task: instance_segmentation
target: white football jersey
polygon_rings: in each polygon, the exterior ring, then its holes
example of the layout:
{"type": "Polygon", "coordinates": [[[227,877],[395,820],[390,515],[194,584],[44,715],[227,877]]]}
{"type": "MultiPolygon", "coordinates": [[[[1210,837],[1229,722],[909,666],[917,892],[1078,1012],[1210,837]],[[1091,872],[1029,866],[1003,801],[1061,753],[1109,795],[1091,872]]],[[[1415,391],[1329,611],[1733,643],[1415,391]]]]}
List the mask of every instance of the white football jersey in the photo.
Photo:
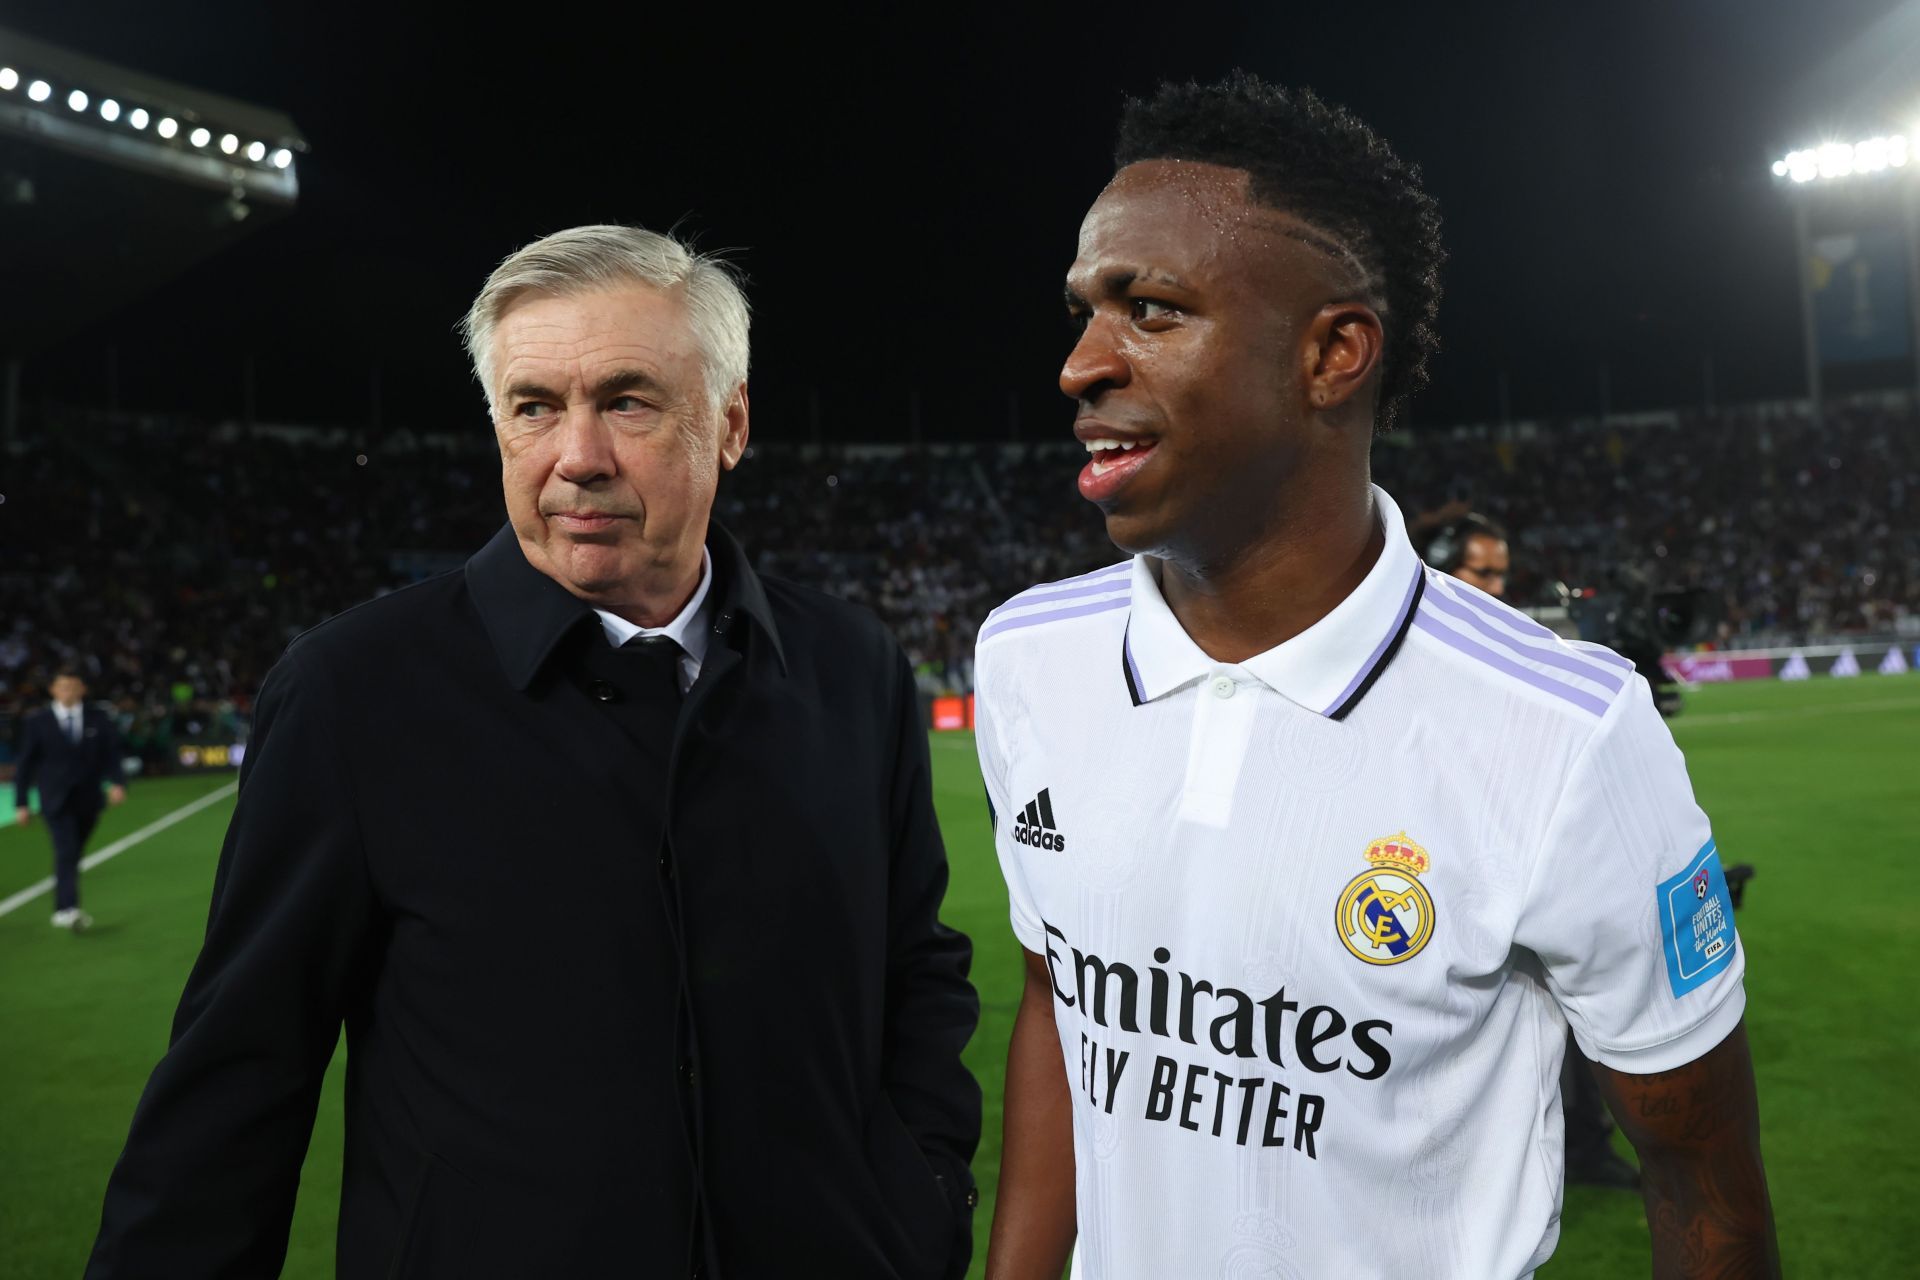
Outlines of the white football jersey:
{"type": "Polygon", "coordinates": [[[1160,594],[1157,562],[1145,557],[1014,596],[981,627],[976,662],[978,747],[1019,942],[1046,959],[1074,1113],[1080,1280],[1374,1277],[1493,1280],[1529,1275],[1557,1239],[1563,1168],[1558,1079],[1568,1024],[1587,1054],[1623,1072],[1654,1073],[1697,1059],[1732,1031],[1744,1011],[1743,959],[1708,821],[1694,800],[1681,756],[1632,664],[1602,647],[1562,640],[1515,610],[1419,563],[1392,499],[1374,488],[1387,547],[1357,590],[1310,630],[1239,665],[1212,661],[1182,630],[1160,594]]]}

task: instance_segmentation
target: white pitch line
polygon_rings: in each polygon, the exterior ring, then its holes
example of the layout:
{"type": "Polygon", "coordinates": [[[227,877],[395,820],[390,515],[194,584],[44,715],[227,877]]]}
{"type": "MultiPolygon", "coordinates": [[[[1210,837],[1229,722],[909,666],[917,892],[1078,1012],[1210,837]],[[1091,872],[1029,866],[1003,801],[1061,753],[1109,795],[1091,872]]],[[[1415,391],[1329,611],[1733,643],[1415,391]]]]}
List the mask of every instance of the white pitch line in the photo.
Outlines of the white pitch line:
{"type": "MultiPolygon", "coordinates": [[[[238,782],[233,781],[165,815],[144,827],[84,857],[79,865],[82,871],[90,870],[167,828],[237,792],[238,782]]],[[[48,877],[0,901],[0,918],[52,890],[56,881],[48,877]]]]}
{"type": "Polygon", "coordinates": [[[1684,712],[1672,722],[1677,729],[1691,725],[1722,725],[1746,723],[1750,721],[1793,718],[1839,714],[1865,713],[1920,708],[1920,699],[1891,699],[1886,701],[1867,703],[1830,704],[1805,707],[1689,715],[1684,712]]]}

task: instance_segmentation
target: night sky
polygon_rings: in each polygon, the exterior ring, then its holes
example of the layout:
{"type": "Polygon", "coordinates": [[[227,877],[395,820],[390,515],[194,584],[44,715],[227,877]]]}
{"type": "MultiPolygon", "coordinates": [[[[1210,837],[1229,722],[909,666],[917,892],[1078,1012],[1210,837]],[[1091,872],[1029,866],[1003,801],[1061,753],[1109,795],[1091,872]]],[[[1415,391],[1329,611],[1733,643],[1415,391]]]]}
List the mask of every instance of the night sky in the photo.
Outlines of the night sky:
{"type": "Polygon", "coordinates": [[[1434,385],[1413,406],[1415,425],[1495,418],[1504,374],[1514,416],[1593,411],[1603,364],[1614,410],[1699,404],[1707,359],[1721,402],[1796,393],[1801,377],[1789,214],[1767,166],[1788,149],[1831,135],[1849,139],[1920,124],[1920,4],[1870,0],[1674,0],[1664,3],[1466,5],[1076,5],[1039,20],[1004,9],[904,5],[881,17],[805,5],[767,22],[734,5],[524,6],[524,18],[429,18],[402,4],[88,3],[0,6],[0,24],[152,73],[289,112],[309,140],[299,211],[31,361],[26,390],[104,403],[105,349],[114,348],[120,406],[237,416],[245,355],[257,362],[257,414],[266,421],[369,424],[377,380],[381,429],[485,427],[451,328],[494,262],[535,235],[585,221],[620,221],[691,230],[703,246],[733,248],[753,281],[755,438],[807,439],[811,404],[827,441],[905,437],[915,402],[927,439],[1061,434],[1072,413],[1052,383],[1069,341],[1057,297],[1082,212],[1104,182],[1118,102],[1165,77],[1213,77],[1237,65],[1350,106],[1423,169],[1445,215],[1449,262],[1434,385]]]}

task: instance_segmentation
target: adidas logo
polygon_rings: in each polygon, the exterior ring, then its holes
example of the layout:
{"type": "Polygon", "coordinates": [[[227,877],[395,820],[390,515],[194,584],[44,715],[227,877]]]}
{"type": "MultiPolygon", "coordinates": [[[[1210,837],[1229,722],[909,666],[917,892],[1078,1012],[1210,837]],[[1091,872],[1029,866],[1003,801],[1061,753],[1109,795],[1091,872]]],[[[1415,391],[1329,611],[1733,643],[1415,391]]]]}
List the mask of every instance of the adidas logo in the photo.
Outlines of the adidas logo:
{"type": "Polygon", "coordinates": [[[1058,831],[1051,806],[1049,790],[1043,788],[1016,818],[1013,830],[1014,839],[1018,843],[1051,851],[1063,851],[1066,846],[1065,836],[1058,831]]]}

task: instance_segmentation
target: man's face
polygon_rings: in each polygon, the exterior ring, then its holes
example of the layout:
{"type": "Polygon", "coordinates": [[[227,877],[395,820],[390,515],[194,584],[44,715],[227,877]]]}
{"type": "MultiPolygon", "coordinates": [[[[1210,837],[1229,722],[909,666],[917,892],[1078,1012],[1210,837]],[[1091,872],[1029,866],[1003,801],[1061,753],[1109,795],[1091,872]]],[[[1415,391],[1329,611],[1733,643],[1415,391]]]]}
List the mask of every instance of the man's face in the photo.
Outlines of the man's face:
{"type": "Polygon", "coordinates": [[[528,561],[581,599],[610,611],[652,612],[696,578],[719,471],[736,466],[747,444],[748,418],[745,388],[735,389],[716,410],[707,394],[700,353],[678,295],[637,284],[569,296],[530,296],[515,302],[498,323],[493,340],[495,418],[509,518],[528,561]]]}
{"type": "Polygon", "coordinates": [[[1506,540],[1484,534],[1473,534],[1468,537],[1463,550],[1461,563],[1453,570],[1452,575],[1495,597],[1504,597],[1510,564],[1509,546],[1506,540]]]}
{"type": "Polygon", "coordinates": [[[1080,492],[1104,511],[1109,535],[1122,550],[1205,560],[1271,526],[1288,481],[1325,443],[1309,422],[1305,374],[1315,358],[1307,340],[1318,312],[1353,287],[1344,261],[1305,241],[1314,234],[1296,219],[1250,200],[1245,171],[1213,165],[1157,160],[1125,166],[1098,198],[1083,221],[1076,258],[1067,276],[1067,308],[1084,329],[1060,374],[1060,387],[1079,404],[1075,433],[1083,440],[1112,439],[1136,444],[1133,449],[1095,451],[1079,479],[1080,492]]]}
{"type": "Polygon", "coordinates": [[[70,708],[81,704],[85,696],[87,686],[83,680],[72,676],[61,676],[54,679],[50,687],[51,696],[61,706],[70,708]]]}

